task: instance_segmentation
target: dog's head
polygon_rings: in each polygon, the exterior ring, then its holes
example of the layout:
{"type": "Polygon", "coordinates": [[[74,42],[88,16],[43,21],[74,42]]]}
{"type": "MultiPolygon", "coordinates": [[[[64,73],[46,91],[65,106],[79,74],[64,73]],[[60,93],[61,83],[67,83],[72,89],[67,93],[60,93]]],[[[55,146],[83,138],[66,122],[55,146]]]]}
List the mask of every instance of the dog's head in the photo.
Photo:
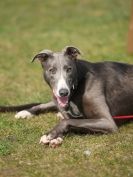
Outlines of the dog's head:
{"type": "Polygon", "coordinates": [[[78,49],[74,47],[68,46],[60,52],[58,52],[56,53],[49,50],[44,50],[42,51],[34,57],[32,61],[33,61],[36,59],[40,60],[42,67],[44,71],[44,78],[51,88],[56,99],[58,103],[61,107],[65,107],[68,105],[69,99],[71,95],[71,91],[76,87],[77,83],[77,72],[76,63],[77,57],[80,53],[79,49],[78,49]]]}

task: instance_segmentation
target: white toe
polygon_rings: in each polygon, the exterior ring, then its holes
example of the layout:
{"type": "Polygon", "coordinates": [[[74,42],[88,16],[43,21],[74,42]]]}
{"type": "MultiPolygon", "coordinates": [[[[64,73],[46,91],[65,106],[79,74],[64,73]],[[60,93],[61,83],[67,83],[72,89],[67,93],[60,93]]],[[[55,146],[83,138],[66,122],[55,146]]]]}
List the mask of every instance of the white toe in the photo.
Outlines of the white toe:
{"type": "Polygon", "coordinates": [[[40,144],[48,144],[50,141],[49,137],[47,135],[43,135],[40,139],[39,145],[40,144]]]}
{"type": "Polygon", "coordinates": [[[29,112],[30,111],[24,110],[19,112],[15,115],[15,118],[19,119],[22,118],[22,119],[29,118],[33,117],[34,115],[29,112]]]}
{"type": "Polygon", "coordinates": [[[62,144],[63,140],[61,137],[58,137],[58,138],[51,140],[49,146],[54,148],[62,144]]]}

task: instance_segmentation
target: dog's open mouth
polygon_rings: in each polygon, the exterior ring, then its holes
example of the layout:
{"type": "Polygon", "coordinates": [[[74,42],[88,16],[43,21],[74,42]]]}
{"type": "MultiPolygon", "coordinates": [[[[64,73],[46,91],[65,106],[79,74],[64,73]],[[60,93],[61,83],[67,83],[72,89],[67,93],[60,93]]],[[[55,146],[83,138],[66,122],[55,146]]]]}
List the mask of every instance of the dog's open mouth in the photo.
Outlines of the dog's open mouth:
{"type": "MultiPolygon", "coordinates": [[[[55,97],[57,101],[61,108],[62,107],[66,107],[68,104],[68,96],[61,96],[63,97],[57,96],[55,93],[54,96],[55,97]]],[[[53,93],[54,93],[54,92],[53,91],[53,93]]]]}
{"type": "Polygon", "coordinates": [[[67,105],[68,107],[68,104],[69,96],[58,96],[54,90],[53,91],[54,98],[57,100],[59,106],[65,108],[67,105]]]}
{"type": "Polygon", "coordinates": [[[56,96],[57,101],[60,106],[62,107],[66,107],[68,104],[68,97],[66,96],[62,97],[56,96]]]}

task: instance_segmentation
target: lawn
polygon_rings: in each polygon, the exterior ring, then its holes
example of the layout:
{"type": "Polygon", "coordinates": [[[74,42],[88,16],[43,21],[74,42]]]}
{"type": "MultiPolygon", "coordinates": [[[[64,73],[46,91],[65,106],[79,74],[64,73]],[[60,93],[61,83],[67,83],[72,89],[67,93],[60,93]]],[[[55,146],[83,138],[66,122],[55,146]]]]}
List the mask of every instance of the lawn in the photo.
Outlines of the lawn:
{"type": "MultiPolygon", "coordinates": [[[[97,61],[112,60],[133,63],[133,56],[127,54],[127,36],[130,16],[131,4],[130,0],[56,0],[52,1],[48,0],[12,0],[1,0],[0,3],[0,105],[14,105],[35,102],[48,102],[51,98],[51,93],[49,88],[43,81],[42,74],[42,70],[38,62],[31,64],[30,62],[33,56],[39,51],[43,49],[50,49],[55,51],[60,50],[67,45],[73,45],[80,48],[83,54],[81,57],[89,61],[97,61]]],[[[66,136],[62,145],[58,148],[52,149],[38,144],[40,137],[58,122],[56,115],[51,113],[43,115],[27,120],[16,120],[13,113],[2,113],[0,117],[0,177],[91,177],[128,177],[133,176],[133,124],[128,124],[121,127],[118,133],[107,135],[76,135],[72,134],[66,136]],[[89,151],[90,155],[85,155],[84,151],[89,151]]]]}

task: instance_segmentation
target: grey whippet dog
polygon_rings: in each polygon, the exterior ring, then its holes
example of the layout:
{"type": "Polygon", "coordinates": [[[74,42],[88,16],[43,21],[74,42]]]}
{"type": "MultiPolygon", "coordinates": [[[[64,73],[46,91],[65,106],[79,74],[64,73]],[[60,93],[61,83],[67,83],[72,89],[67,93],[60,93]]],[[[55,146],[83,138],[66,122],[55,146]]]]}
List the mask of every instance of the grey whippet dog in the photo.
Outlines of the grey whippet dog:
{"type": "MultiPolygon", "coordinates": [[[[51,146],[55,146],[62,143],[63,135],[71,130],[84,130],[87,132],[92,132],[109,133],[116,132],[118,128],[115,122],[112,117],[116,115],[128,115],[133,114],[133,65],[126,64],[114,62],[105,62],[93,63],[77,59],[80,53],[79,49],[74,47],[68,46],[60,52],[55,52],[48,50],[44,50],[38,54],[33,58],[33,61],[38,59],[42,65],[44,78],[52,90],[53,96],[53,101],[43,104],[27,105],[27,107],[22,107],[27,109],[17,113],[15,117],[18,118],[33,117],[31,116],[46,112],[53,111],[57,111],[61,113],[60,116],[62,119],[54,128],[45,135],[41,136],[40,143],[44,144],[48,144],[51,146]]],[[[14,109],[22,110],[21,107],[14,107],[13,111],[14,109]]]]}

